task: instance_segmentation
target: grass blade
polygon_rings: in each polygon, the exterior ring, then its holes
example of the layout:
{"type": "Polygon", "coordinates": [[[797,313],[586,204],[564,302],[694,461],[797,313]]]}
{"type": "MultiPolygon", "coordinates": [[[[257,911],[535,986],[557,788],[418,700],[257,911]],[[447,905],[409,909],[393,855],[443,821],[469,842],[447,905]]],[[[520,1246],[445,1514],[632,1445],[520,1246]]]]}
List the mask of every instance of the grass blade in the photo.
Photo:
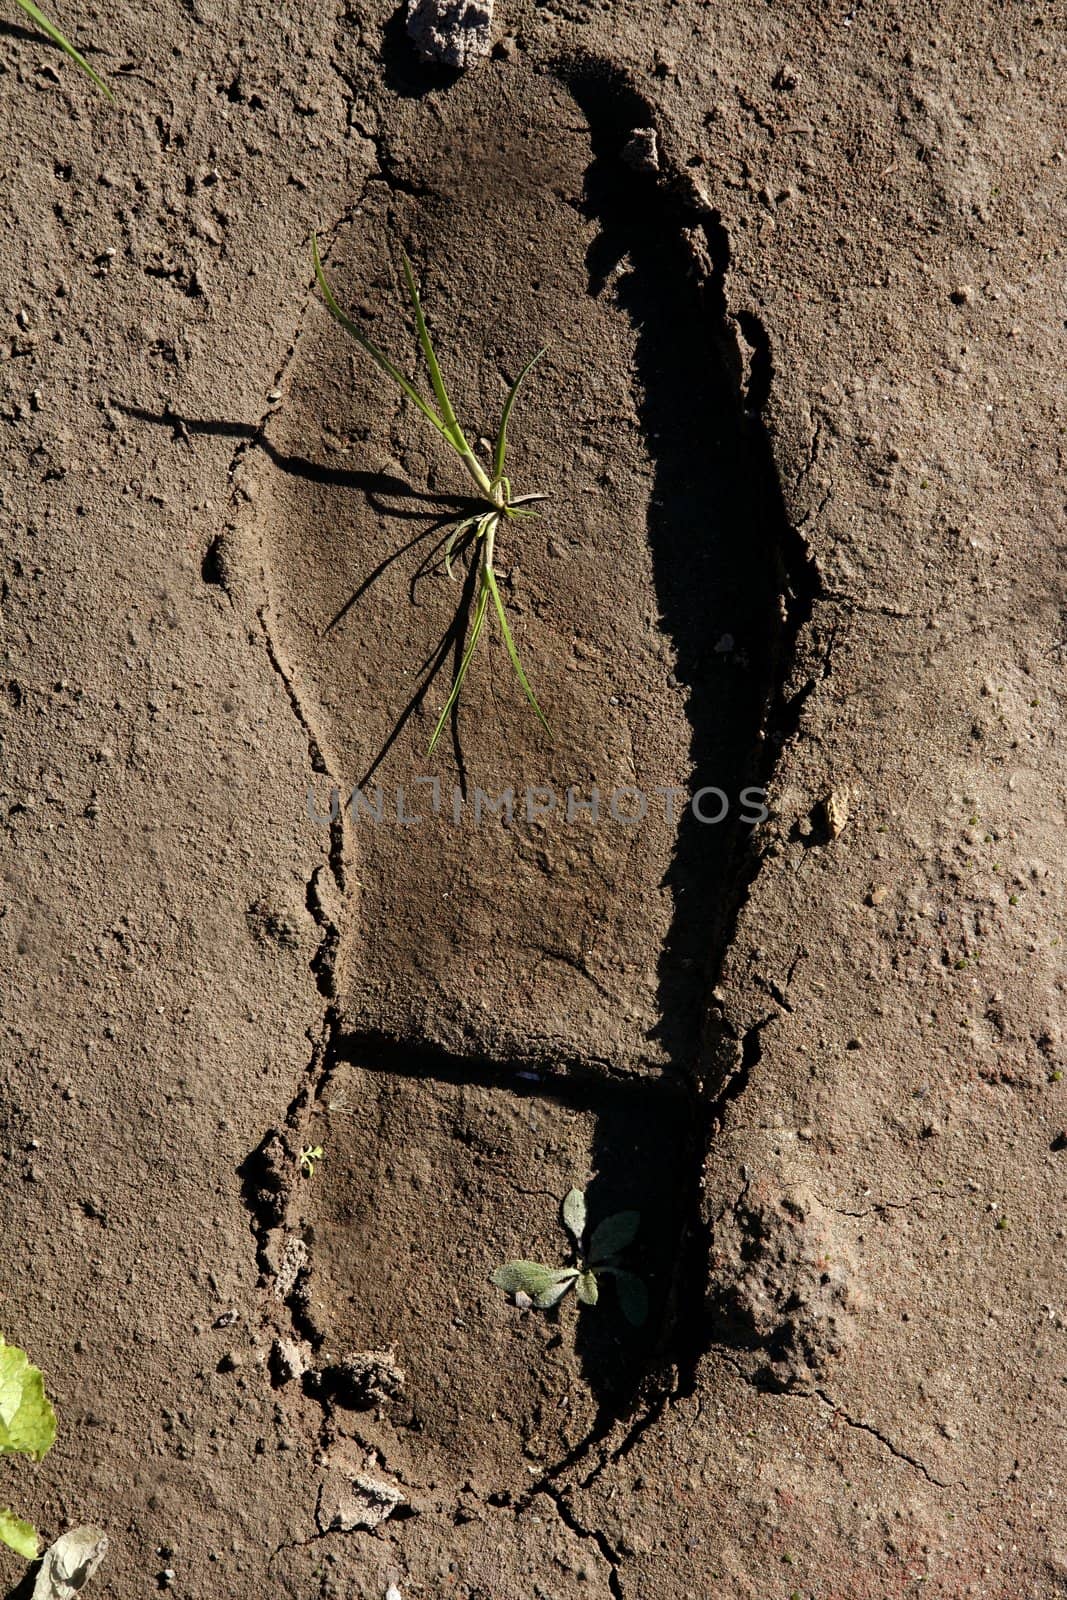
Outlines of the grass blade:
{"type": "Polygon", "coordinates": [[[483,522],[484,518],[476,514],[460,522],[452,531],[448,537],[444,547],[444,562],[448,578],[454,578],[451,565],[452,554],[458,541],[465,532],[477,523],[483,522]]]}
{"type": "Polygon", "coordinates": [[[408,291],[415,314],[418,337],[423,350],[435,395],[445,427],[450,431],[456,444],[461,444],[467,449],[466,441],[448,396],[423,313],[417,286],[411,264],[406,252],[401,250],[402,258],[408,291]]]}
{"type": "Polygon", "coordinates": [[[485,584],[492,596],[501,625],[508,653],[515,671],[530,703],[549,736],[553,737],[550,727],[539,705],[523,669],[510,629],[502,599],[492,569],[487,567],[485,571],[485,584]]]}
{"type": "Polygon", "coordinates": [[[49,39],[68,55],[87,75],[109,101],[113,101],[114,97],[107,84],[67,38],[44,14],[32,0],[16,0],[19,5],[49,39]]]}
{"type": "MultiPolygon", "coordinates": [[[[396,366],[361,331],[342,309],[333,294],[325,275],[319,251],[317,237],[312,235],[312,256],[315,274],[329,312],[344,329],[398,385],[458,453],[462,454],[450,428],[396,366]]],[[[27,0],[19,0],[24,5],[27,0]]]]}
{"type": "Polygon", "coordinates": [[[507,428],[512,408],[521,385],[529,372],[545,353],[545,348],[535,354],[523,367],[508,393],[503,410],[494,455],[494,479],[498,479],[502,474],[505,461],[507,428]]]}
{"type": "Polygon", "coordinates": [[[427,755],[432,753],[460,692],[461,687],[479,638],[486,615],[489,595],[489,585],[483,580],[475,610],[470,638],[463,655],[449,695],[441,714],[428,747],[427,755]]]}

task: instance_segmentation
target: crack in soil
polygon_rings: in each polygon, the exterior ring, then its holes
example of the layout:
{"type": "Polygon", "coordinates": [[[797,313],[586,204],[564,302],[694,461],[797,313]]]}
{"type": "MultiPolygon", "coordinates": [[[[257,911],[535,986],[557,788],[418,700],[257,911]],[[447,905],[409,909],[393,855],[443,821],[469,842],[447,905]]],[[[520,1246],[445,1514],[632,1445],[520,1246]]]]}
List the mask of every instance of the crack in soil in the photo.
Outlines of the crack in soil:
{"type": "Polygon", "coordinates": [[[585,1528],[576,1516],[564,1497],[564,1492],[550,1485],[546,1485],[544,1491],[555,1507],[557,1514],[566,1527],[584,1541],[592,1540],[609,1568],[608,1585],[614,1600],[623,1600],[624,1593],[620,1576],[621,1557],[601,1530],[585,1528]]]}
{"type": "Polygon", "coordinates": [[[909,1210],[919,1205],[942,1199],[958,1200],[964,1197],[959,1192],[942,1189],[935,1189],[925,1193],[915,1195],[903,1200],[884,1200],[874,1201],[863,1210],[851,1210],[836,1206],[819,1196],[815,1197],[825,1209],[837,1215],[853,1219],[861,1219],[890,1210],[909,1210]]]}
{"type": "Polygon", "coordinates": [[[935,1476],[921,1460],[903,1449],[875,1425],[854,1417],[821,1387],[804,1388],[799,1386],[771,1387],[746,1371],[740,1363],[721,1346],[716,1346],[713,1353],[734,1371],[750,1387],[760,1394],[775,1399],[804,1400],[816,1400],[852,1429],[866,1433],[875,1439],[895,1458],[910,1466],[934,1486],[943,1489],[952,1489],[952,1484],[935,1476]]]}
{"type": "Polygon", "coordinates": [[[817,1388],[812,1391],[817,1398],[834,1412],[835,1416],[841,1416],[849,1427],[869,1434],[876,1439],[896,1458],[908,1464],[935,1486],[946,1489],[953,1486],[934,1476],[922,1461],[900,1448],[874,1425],[853,1417],[847,1412],[821,1388],[817,1388]]]}

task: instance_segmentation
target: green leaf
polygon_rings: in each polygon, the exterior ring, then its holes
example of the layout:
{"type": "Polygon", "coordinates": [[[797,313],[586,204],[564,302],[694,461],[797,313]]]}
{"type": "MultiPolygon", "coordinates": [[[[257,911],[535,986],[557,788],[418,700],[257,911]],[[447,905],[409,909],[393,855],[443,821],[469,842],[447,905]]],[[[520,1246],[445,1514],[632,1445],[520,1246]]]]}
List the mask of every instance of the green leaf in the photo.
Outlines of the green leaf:
{"type": "Polygon", "coordinates": [[[45,1393],[43,1373],[29,1362],[25,1352],[15,1346],[6,1344],[0,1335],[0,1454],[15,1453],[25,1454],[39,1461],[54,1442],[57,1426],[55,1413],[45,1393]]]}
{"type": "Polygon", "coordinates": [[[616,1270],[614,1274],[619,1305],[627,1321],[634,1327],[641,1327],[648,1318],[648,1298],[646,1286],[642,1279],[636,1275],[628,1272],[616,1270]]]}
{"type": "Polygon", "coordinates": [[[449,696],[441,713],[429,744],[427,754],[432,754],[450,713],[459,695],[461,687],[479,638],[484,622],[488,604],[489,592],[487,584],[483,581],[475,609],[470,638],[455,677],[449,696]]]}
{"type": "Polygon", "coordinates": [[[459,522],[449,535],[444,547],[444,561],[447,574],[451,579],[454,575],[452,571],[451,560],[453,552],[458,541],[470,528],[484,520],[478,513],[459,522]]]}
{"type": "Polygon", "coordinates": [[[589,1259],[594,1265],[607,1260],[622,1251],[633,1241],[640,1223],[640,1212],[629,1210],[614,1214],[602,1220],[593,1231],[589,1247],[589,1259]]]}
{"type": "Polygon", "coordinates": [[[572,1188],[562,1202],[562,1217],[565,1226],[579,1248],[586,1228],[586,1205],[584,1192],[577,1188],[572,1188]]]}
{"type": "Polygon", "coordinates": [[[490,567],[485,567],[485,582],[491,593],[501,626],[509,656],[515,671],[530,703],[551,739],[551,729],[538,703],[526,676],[516,649],[494,574],[490,567]]]}
{"type": "Polygon", "coordinates": [[[583,1305],[592,1306],[597,1305],[599,1290],[596,1276],[593,1271],[588,1270],[579,1276],[576,1285],[577,1298],[583,1305]]]}
{"type": "Polygon", "coordinates": [[[538,1309],[547,1309],[558,1301],[578,1276],[577,1268],[553,1269],[540,1264],[526,1261],[514,1261],[495,1270],[490,1281],[497,1287],[512,1295],[522,1293],[529,1297],[538,1309]]]}
{"type": "Polygon", "coordinates": [[[534,1297],[534,1306],[538,1309],[545,1310],[556,1304],[577,1280],[580,1275],[575,1267],[554,1270],[552,1285],[534,1297]]]}
{"type": "Polygon", "coordinates": [[[29,1562],[35,1560],[38,1552],[38,1540],[36,1531],[31,1524],[18,1517],[9,1510],[0,1509],[0,1544],[5,1544],[29,1562]]]}
{"type": "Polygon", "coordinates": [[[426,324],[412,267],[406,252],[402,250],[401,254],[408,291],[414,310],[419,340],[423,350],[434,391],[445,427],[451,436],[454,446],[462,453],[467,453],[469,449],[448,396],[426,324]]]}
{"type": "Polygon", "coordinates": [[[319,251],[317,237],[312,235],[312,257],[315,274],[329,312],[344,329],[398,385],[458,453],[462,454],[449,427],[391,360],[370,341],[340,307],[326,279],[319,251]]]}
{"type": "Polygon", "coordinates": [[[507,1263],[495,1270],[491,1276],[491,1283],[508,1293],[524,1292],[532,1297],[541,1292],[553,1282],[553,1269],[537,1263],[522,1260],[507,1263]]]}
{"type": "Polygon", "coordinates": [[[500,479],[505,463],[507,426],[514,403],[520,387],[529,372],[545,353],[544,348],[535,354],[523,367],[508,393],[503,410],[494,453],[494,479],[500,479]]]}
{"type": "Polygon", "coordinates": [[[32,0],[16,0],[22,9],[46,35],[49,39],[65,52],[87,75],[109,101],[113,101],[113,96],[108,86],[104,81],[55,24],[50,21],[32,0]]]}

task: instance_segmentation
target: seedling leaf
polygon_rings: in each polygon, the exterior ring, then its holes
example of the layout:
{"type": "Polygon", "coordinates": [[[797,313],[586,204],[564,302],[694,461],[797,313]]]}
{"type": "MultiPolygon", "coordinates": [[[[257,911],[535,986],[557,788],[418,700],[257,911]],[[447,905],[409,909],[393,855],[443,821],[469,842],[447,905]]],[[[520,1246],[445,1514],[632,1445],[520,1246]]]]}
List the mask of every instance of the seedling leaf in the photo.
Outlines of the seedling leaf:
{"type": "Polygon", "coordinates": [[[596,1306],[598,1299],[598,1285],[595,1273],[587,1270],[578,1277],[576,1285],[577,1297],[582,1304],[589,1306],[596,1306]]]}
{"type": "Polygon", "coordinates": [[[18,1517],[9,1510],[0,1509],[0,1543],[5,1544],[29,1562],[35,1560],[38,1552],[38,1541],[36,1531],[31,1524],[18,1517]]]}
{"type": "Polygon", "coordinates": [[[524,671],[511,633],[502,599],[491,567],[485,567],[485,582],[492,595],[499,619],[510,659],[528,700],[551,739],[551,729],[538,703],[524,671]]]}
{"type": "Polygon", "coordinates": [[[512,1295],[523,1294],[529,1297],[538,1309],[547,1309],[562,1296],[578,1276],[577,1268],[553,1269],[540,1264],[526,1261],[515,1261],[498,1268],[491,1276],[491,1282],[497,1287],[512,1295]]]}
{"type": "Polygon", "coordinates": [[[54,1442],[57,1426],[55,1413],[44,1391],[44,1380],[42,1372],[30,1363],[25,1353],[16,1346],[6,1344],[0,1335],[0,1454],[21,1453],[39,1461],[54,1442]]]}
{"type": "Polygon", "coordinates": [[[562,1216],[564,1224],[576,1244],[580,1248],[586,1225],[586,1205],[584,1192],[577,1188],[572,1188],[565,1197],[562,1206],[562,1216]]]}
{"type": "Polygon", "coordinates": [[[614,1274],[619,1305],[627,1321],[634,1327],[640,1327],[646,1322],[648,1313],[648,1298],[646,1286],[641,1278],[634,1274],[617,1270],[614,1274]]]}
{"type": "Polygon", "coordinates": [[[494,479],[500,479],[505,463],[507,426],[515,400],[521,385],[532,368],[545,353],[545,349],[541,349],[523,367],[508,393],[503,410],[494,453],[494,479]]]}
{"type": "Polygon", "coordinates": [[[542,1310],[549,1309],[559,1301],[571,1286],[577,1282],[579,1274],[576,1268],[566,1268],[553,1271],[553,1284],[533,1299],[534,1307],[542,1310]]]}
{"type": "Polygon", "coordinates": [[[21,8],[36,24],[46,36],[70,57],[87,75],[109,101],[113,101],[114,96],[106,83],[55,24],[50,21],[32,0],[16,0],[21,8]]]}
{"type": "Polygon", "coordinates": [[[450,578],[454,577],[451,565],[451,558],[457,543],[464,534],[472,527],[483,520],[480,515],[476,514],[463,520],[453,529],[444,546],[444,561],[447,574],[450,578]]]}
{"type": "Polygon", "coordinates": [[[552,1282],[554,1270],[541,1264],[521,1260],[507,1263],[498,1268],[492,1273],[490,1281],[497,1287],[511,1294],[521,1292],[532,1296],[540,1292],[552,1282]]]}
{"type": "Polygon", "coordinates": [[[333,294],[325,275],[319,251],[317,237],[312,235],[312,257],[315,275],[329,312],[344,329],[399,386],[456,451],[461,454],[448,426],[394,363],[365,335],[342,309],[333,294]]]}
{"type": "Polygon", "coordinates": [[[624,1249],[633,1241],[640,1223],[640,1212],[629,1210],[614,1214],[602,1220],[593,1231],[590,1241],[589,1258],[593,1265],[609,1260],[624,1249]]]}
{"type": "Polygon", "coordinates": [[[401,254],[408,291],[415,314],[418,336],[427,364],[434,392],[445,427],[453,437],[454,446],[463,445],[465,454],[467,448],[465,439],[449,399],[425,320],[412,267],[406,252],[402,250],[401,254]]]}

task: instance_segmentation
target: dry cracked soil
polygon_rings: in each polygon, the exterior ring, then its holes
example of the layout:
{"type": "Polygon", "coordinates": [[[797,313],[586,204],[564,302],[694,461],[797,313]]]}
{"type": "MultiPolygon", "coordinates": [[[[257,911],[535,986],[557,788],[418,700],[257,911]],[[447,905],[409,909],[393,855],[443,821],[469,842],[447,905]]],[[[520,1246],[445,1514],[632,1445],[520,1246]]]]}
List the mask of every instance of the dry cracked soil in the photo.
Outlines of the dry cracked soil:
{"type": "MultiPolygon", "coordinates": [[[[496,0],[462,67],[423,60],[394,5],[165,0],[55,12],[115,91],[109,104],[14,6],[0,25],[2,570],[0,937],[0,1332],[45,1368],[61,1426],[45,1461],[0,1460],[0,1494],[51,1538],[83,1522],[109,1534],[97,1595],[320,1600],[1046,1600],[1067,1595],[1064,832],[1067,623],[1063,528],[1064,16],[1057,4],[895,0],[496,0]],[[426,748],[459,656],[477,575],[469,551],[445,574],[443,539],[472,502],[457,458],[329,316],[310,267],[312,235],[357,326],[408,371],[422,370],[398,252],[410,254],[444,372],[472,441],[489,439],[522,362],[544,345],[511,419],[513,490],[546,494],[541,517],[501,527],[495,570],[551,739],[530,712],[492,617],[434,755],[426,748]],[[648,1319],[632,1328],[609,1277],[595,1306],[513,1304],[488,1278],[505,1259],[569,1260],[559,1201],[582,1187],[592,1219],[641,1212],[626,1264],[647,1286],[648,1319]]],[[[28,1596],[34,1574],[0,1550],[2,1592],[28,1596]]]]}

